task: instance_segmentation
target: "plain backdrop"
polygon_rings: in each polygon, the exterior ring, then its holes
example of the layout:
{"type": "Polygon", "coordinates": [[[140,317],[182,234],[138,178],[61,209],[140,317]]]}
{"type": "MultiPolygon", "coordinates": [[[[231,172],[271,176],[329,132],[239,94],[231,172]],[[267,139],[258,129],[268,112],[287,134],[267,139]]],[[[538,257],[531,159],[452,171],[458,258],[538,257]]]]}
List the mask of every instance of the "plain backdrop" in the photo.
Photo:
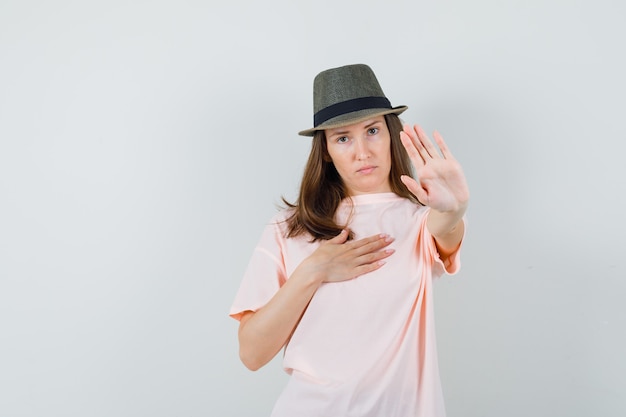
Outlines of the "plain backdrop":
{"type": "Polygon", "coordinates": [[[441,132],[467,174],[472,195],[462,271],[435,284],[438,344],[444,391],[449,417],[626,416],[625,196],[626,82],[624,1],[610,0],[343,1],[339,0],[296,1],[0,1],[0,417],[81,416],[267,416],[286,379],[278,357],[257,373],[246,370],[237,357],[237,323],[227,314],[252,250],[281,197],[295,198],[311,140],[296,133],[312,126],[312,80],[321,69],[362,62],[373,68],[393,105],[408,104],[404,120],[441,132]]]}

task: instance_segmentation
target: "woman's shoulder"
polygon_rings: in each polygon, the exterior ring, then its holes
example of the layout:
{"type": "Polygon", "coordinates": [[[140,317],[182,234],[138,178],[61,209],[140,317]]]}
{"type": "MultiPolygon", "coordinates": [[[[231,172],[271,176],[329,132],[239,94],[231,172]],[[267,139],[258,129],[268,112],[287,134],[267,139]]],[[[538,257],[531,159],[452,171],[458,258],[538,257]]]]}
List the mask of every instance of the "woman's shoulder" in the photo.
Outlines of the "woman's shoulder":
{"type": "Polygon", "coordinates": [[[266,231],[271,229],[274,233],[278,233],[279,235],[286,236],[289,228],[289,220],[293,217],[294,213],[294,209],[289,207],[285,208],[280,206],[277,211],[269,218],[265,225],[266,231]]]}
{"type": "Polygon", "coordinates": [[[278,224],[287,222],[293,216],[295,212],[295,208],[289,207],[279,207],[275,213],[271,217],[269,223],[272,224],[278,224]]]}

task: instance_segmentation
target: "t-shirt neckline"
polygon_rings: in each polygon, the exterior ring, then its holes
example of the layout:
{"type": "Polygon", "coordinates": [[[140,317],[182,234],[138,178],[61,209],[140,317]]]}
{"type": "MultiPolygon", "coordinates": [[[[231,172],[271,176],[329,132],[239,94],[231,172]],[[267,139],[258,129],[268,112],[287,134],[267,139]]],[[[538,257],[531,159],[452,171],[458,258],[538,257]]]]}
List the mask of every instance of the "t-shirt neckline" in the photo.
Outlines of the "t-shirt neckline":
{"type": "Polygon", "coordinates": [[[347,197],[342,201],[342,205],[349,205],[351,200],[353,205],[359,205],[379,203],[386,202],[397,201],[404,198],[392,192],[384,192],[380,193],[362,194],[347,197]]]}

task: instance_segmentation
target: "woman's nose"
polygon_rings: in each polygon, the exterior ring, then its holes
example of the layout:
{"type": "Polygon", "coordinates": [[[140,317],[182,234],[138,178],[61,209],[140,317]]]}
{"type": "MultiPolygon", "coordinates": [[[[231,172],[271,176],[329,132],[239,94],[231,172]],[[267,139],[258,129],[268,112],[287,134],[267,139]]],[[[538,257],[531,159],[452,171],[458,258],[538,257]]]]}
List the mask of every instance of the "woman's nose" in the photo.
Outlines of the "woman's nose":
{"type": "Polygon", "coordinates": [[[362,160],[367,159],[370,155],[369,149],[365,139],[360,138],[355,141],[355,148],[356,156],[357,160],[362,160]]]}

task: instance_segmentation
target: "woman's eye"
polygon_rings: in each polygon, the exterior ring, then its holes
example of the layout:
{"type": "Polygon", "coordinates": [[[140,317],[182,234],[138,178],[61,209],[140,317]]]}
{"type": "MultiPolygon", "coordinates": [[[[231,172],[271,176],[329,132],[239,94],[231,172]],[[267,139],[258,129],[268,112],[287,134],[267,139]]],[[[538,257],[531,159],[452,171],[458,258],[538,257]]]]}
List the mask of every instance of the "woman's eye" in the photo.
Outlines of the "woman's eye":
{"type": "Polygon", "coordinates": [[[342,137],[337,138],[337,142],[340,143],[345,143],[349,140],[348,139],[346,136],[342,136],[342,137]]]}
{"type": "Polygon", "coordinates": [[[370,135],[374,135],[378,133],[379,131],[379,129],[377,128],[370,128],[368,131],[368,132],[370,135]]]}

